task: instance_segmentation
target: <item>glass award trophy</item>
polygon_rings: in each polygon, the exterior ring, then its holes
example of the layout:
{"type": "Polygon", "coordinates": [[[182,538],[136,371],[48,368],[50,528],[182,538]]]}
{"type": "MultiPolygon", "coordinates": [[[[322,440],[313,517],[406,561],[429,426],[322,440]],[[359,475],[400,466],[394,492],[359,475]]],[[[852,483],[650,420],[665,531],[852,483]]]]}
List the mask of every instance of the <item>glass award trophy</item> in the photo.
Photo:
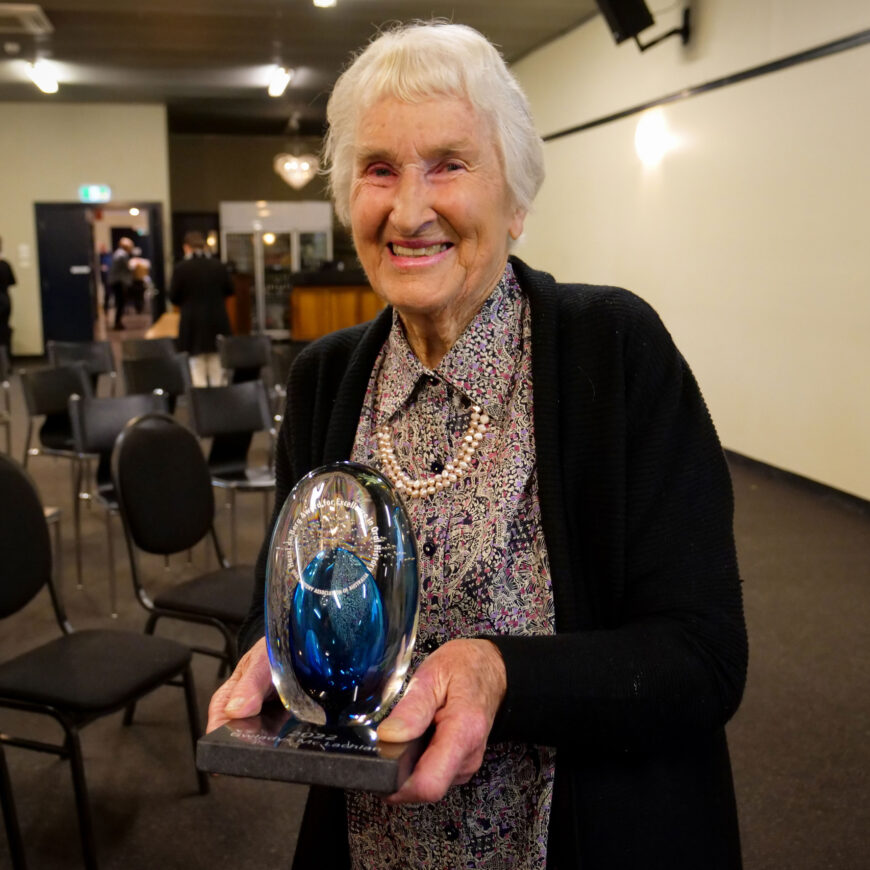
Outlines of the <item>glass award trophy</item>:
{"type": "Polygon", "coordinates": [[[412,655],[417,626],[419,586],[416,545],[403,504],[386,478],[372,468],[351,462],[339,462],[314,470],[297,483],[284,503],[274,528],[267,561],[265,598],[266,640],[273,682],[284,708],[265,710],[260,717],[233,722],[200,740],[197,759],[202,770],[387,792],[395,790],[409,774],[423,747],[423,740],[408,744],[380,744],[374,727],[389,711],[401,690],[412,655]]]}
{"type": "Polygon", "coordinates": [[[372,725],[383,717],[401,689],[413,649],[417,626],[418,584],[416,546],[403,505],[388,481],[372,468],[343,461],[311,472],[294,487],[283,506],[273,533],[266,579],[266,635],[273,682],[285,707],[300,721],[333,727],[372,725]]]}

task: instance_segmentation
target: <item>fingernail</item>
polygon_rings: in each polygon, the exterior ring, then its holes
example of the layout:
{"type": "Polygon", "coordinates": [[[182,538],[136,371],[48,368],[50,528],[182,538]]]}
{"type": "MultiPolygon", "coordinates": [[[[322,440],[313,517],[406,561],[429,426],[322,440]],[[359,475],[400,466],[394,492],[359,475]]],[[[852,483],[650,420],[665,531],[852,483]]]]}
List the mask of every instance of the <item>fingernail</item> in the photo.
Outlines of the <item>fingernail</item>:
{"type": "Polygon", "coordinates": [[[244,704],[246,699],[242,697],[233,697],[227,704],[225,708],[227,713],[234,713],[238,711],[242,708],[244,704]]]}

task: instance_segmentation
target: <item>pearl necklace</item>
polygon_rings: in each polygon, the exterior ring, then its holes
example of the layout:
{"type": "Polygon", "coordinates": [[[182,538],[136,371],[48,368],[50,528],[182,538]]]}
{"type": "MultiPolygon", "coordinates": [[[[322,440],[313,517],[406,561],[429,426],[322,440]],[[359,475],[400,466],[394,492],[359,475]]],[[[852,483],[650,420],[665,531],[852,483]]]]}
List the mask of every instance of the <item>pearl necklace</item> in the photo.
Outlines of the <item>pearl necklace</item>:
{"type": "Polygon", "coordinates": [[[413,498],[425,497],[443,489],[454,485],[471,471],[471,459],[485,436],[489,423],[489,416],[482,412],[481,407],[474,405],[472,409],[471,421],[462,439],[460,450],[456,458],[446,464],[440,473],[413,479],[400,467],[396,459],[389,428],[384,424],[375,431],[377,442],[377,453],[386,476],[390,479],[397,489],[413,498]]]}

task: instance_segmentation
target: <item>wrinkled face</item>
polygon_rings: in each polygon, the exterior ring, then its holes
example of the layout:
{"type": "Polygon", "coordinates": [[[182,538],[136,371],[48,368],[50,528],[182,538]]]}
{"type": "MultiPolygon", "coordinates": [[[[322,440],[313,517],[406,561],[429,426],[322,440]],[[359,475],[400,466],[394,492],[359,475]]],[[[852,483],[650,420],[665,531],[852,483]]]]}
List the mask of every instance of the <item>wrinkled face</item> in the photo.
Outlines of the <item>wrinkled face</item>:
{"type": "Polygon", "coordinates": [[[406,317],[449,318],[467,324],[500,279],[508,256],[509,239],[520,236],[525,214],[515,206],[506,184],[502,164],[490,125],[479,117],[467,100],[443,97],[410,104],[388,96],[373,105],[361,118],[355,138],[354,176],[350,199],[351,230],[358,255],[374,290],[406,317]]]}

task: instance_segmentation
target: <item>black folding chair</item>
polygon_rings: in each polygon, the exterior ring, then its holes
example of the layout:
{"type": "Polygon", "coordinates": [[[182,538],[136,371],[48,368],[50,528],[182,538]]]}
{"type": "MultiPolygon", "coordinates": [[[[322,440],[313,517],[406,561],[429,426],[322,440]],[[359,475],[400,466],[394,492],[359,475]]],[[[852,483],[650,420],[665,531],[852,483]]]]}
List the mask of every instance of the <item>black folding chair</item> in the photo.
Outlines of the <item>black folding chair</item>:
{"type": "Polygon", "coordinates": [[[265,369],[271,367],[271,338],[264,334],[251,334],[247,335],[217,335],[217,349],[222,367],[226,373],[228,383],[238,383],[263,378],[265,369]]]}
{"type": "Polygon", "coordinates": [[[152,634],[158,621],[167,618],[208,625],[217,629],[223,637],[223,650],[193,645],[195,651],[222,659],[221,673],[236,661],[236,634],[245,618],[250,605],[254,582],[254,566],[248,565],[230,566],[221,549],[213,524],[215,505],[210,475],[199,441],[192,432],[167,414],[149,414],[129,422],[117,440],[112,458],[112,473],[123,523],[136,597],[149,614],[145,631],[152,634]],[[153,597],[145,587],[139,551],[166,556],[191,549],[207,535],[211,537],[219,565],[217,569],[164,588],[153,597]]]}
{"type": "Polygon", "coordinates": [[[72,505],[77,503],[79,466],[82,459],[76,448],[68,408],[69,397],[74,394],[88,396],[92,394],[91,381],[82,362],[71,365],[32,370],[21,370],[19,374],[28,416],[23,455],[23,463],[26,468],[30,457],[45,455],[61,458],[70,462],[72,505]],[[35,440],[34,431],[38,420],[42,421],[35,440]]]}
{"type": "Polygon", "coordinates": [[[184,396],[191,388],[189,361],[187,353],[174,353],[168,356],[143,357],[135,359],[122,359],[122,367],[127,394],[149,393],[159,388],[166,395],[170,413],[174,413],[177,400],[180,396],[184,396]]]}
{"type": "Polygon", "coordinates": [[[116,438],[130,419],[151,412],[164,412],[168,408],[166,399],[159,390],[151,394],[97,398],[72,395],[69,401],[69,412],[76,450],[81,458],[77,468],[76,499],[74,503],[74,531],[76,558],[77,586],[82,588],[82,564],[81,502],[97,504],[105,511],[108,552],[108,567],[111,615],[117,617],[117,600],[115,562],[112,529],[112,517],[118,514],[118,503],[111,475],[111,456],[116,438]],[[92,482],[87,460],[90,455],[98,459],[92,482]]]}
{"type": "Polygon", "coordinates": [[[226,490],[229,496],[231,520],[231,542],[233,562],[237,561],[236,492],[258,492],[264,495],[264,525],[268,525],[270,514],[269,494],[275,490],[275,474],[271,463],[275,428],[265,384],[259,380],[218,387],[193,388],[189,394],[191,418],[194,431],[202,438],[212,438],[207,459],[213,485],[226,490]],[[270,434],[269,462],[268,466],[248,466],[248,454],[254,435],[262,430],[270,434]]]}
{"type": "MultiPolygon", "coordinates": [[[[200,730],[197,703],[191,668],[191,651],[187,646],[171,640],[133,632],[97,629],[74,631],[67,618],[53,572],[49,534],[36,488],[24,469],[8,457],[0,456],[0,506],[4,520],[0,525],[0,618],[7,618],[26,606],[47,584],[61,636],[0,664],[0,707],[52,717],[63,729],[64,739],[60,745],[0,731],[0,788],[5,822],[15,868],[24,868],[24,853],[3,748],[11,746],[55,754],[70,761],[84,863],[90,869],[98,866],[79,732],[85,725],[129,706],[165,684],[183,686],[193,752],[200,730]]],[[[209,792],[208,778],[197,772],[199,793],[209,792]]]]}
{"type": "Polygon", "coordinates": [[[110,380],[110,395],[115,395],[117,375],[115,361],[111,343],[107,341],[67,341],[49,340],[46,344],[47,355],[52,366],[57,366],[82,363],[90,377],[94,394],[98,394],[98,386],[100,375],[106,375],[110,380]]]}
{"type": "Polygon", "coordinates": [[[73,394],[92,396],[91,382],[83,364],[76,363],[57,367],[20,371],[20,378],[28,416],[23,462],[26,467],[29,457],[40,455],[60,456],[77,462],[78,458],[75,448],[72,430],[68,412],[68,399],[73,394]],[[43,418],[35,444],[33,436],[37,418],[43,418]]]}

